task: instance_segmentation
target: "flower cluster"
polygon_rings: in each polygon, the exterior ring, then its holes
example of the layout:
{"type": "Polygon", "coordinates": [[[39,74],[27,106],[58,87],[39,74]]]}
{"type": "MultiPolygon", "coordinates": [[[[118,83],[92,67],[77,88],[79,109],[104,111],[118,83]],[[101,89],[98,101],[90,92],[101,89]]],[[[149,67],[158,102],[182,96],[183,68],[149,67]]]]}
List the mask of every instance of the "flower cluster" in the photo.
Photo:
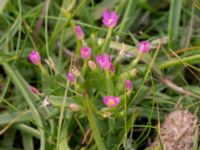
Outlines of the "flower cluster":
{"type": "MultiPolygon", "coordinates": [[[[91,48],[86,45],[83,41],[85,36],[83,31],[81,27],[80,26],[76,26],[75,28],[75,32],[77,39],[82,41],[83,46],[80,49],[80,56],[92,71],[97,69],[97,65],[96,64],[98,64],[101,69],[105,71],[109,71],[112,73],[116,72],[115,71],[115,67],[112,63],[111,58],[107,53],[103,53],[103,55],[99,54],[96,55],[96,63],[92,60],[92,52],[91,48]]],[[[119,15],[114,11],[110,12],[108,11],[104,11],[102,21],[104,25],[110,29],[114,28],[117,24],[119,17],[119,15]]],[[[119,104],[120,100],[120,97],[116,97],[112,95],[108,96],[104,96],[103,98],[103,102],[107,107],[111,108],[115,107],[119,104]]],[[[33,50],[29,55],[28,57],[31,63],[37,65],[41,64],[41,58],[39,53],[38,52],[33,50]]],[[[143,54],[148,52],[150,49],[150,43],[147,41],[141,41],[138,47],[138,50],[139,54],[143,54]]],[[[68,82],[72,85],[76,85],[76,77],[78,77],[75,72],[71,71],[67,73],[67,78],[68,82]]],[[[126,79],[124,83],[127,92],[131,92],[133,88],[133,84],[131,80],[130,79],[126,79]]],[[[75,104],[73,103],[69,106],[71,110],[76,111],[79,107],[75,104]]],[[[129,77],[134,77],[136,74],[137,69],[132,69],[130,72],[129,77]]]]}

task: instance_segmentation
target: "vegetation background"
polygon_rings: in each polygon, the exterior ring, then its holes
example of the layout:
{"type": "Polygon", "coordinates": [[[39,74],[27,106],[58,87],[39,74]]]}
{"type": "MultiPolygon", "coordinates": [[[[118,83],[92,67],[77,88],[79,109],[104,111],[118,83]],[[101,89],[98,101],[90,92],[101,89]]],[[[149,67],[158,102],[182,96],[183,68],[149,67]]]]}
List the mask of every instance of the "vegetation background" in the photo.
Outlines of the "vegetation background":
{"type": "MultiPolygon", "coordinates": [[[[194,0],[72,0],[0,0],[0,125],[0,150],[22,150],[44,149],[49,150],[58,149],[62,150],[73,149],[144,149],[149,146],[159,132],[159,126],[164,120],[166,115],[172,111],[181,108],[187,109],[199,118],[200,90],[200,16],[200,0],[194,0]],[[120,50],[124,48],[126,53],[125,59],[120,63],[118,71],[114,74],[114,81],[117,82],[115,94],[119,95],[123,83],[121,78],[136,54],[138,42],[144,40],[149,40],[152,46],[150,52],[144,56],[136,68],[138,72],[132,80],[134,86],[127,103],[122,103],[118,108],[108,111],[103,104],[101,99],[105,93],[104,75],[90,71],[85,74],[87,85],[80,85],[79,89],[85,89],[88,93],[81,92],[69,84],[66,78],[66,74],[73,65],[80,69],[83,63],[77,51],[82,46],[75,36],[74,25],[82,26],[85,36],[85,41],[96,55],[104,42],[110,42],[108,49],[114,60],[118,57],[120,50]],[[107,28],[102,25],[102,11],[107,10],[116,10],[120,17],[117,27],[113,29],[112,38],[106,40],[107,28]],[[32,49],[38,50],[41,55],[43,67],[32,65],[27,58],[32,49]],[[76,103],[80,109],[75,112],[69,108],[71,103],[76,103]],[[30,85],[35,87],[40,91],[35,94],[30,90],[30,85]],[[88,101],[87,93],[90,97],[88,101]],[[50,105],[46,107],[46,102],[50,105]]],[[[194,134],[193,149],[200,149],[199,136],[194,134]]]]}

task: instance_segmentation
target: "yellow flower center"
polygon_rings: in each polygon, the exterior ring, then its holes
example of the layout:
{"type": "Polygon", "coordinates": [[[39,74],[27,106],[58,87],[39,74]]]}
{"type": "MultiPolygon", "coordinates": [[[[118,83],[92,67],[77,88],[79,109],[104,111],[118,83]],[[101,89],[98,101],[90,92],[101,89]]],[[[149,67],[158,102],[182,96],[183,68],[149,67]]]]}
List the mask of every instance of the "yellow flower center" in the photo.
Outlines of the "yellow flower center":
{"type": "Polygon", "coordinates": [[[108,24],[112,23],[113,19],[111,18],[109,19],[108,20],[108,24]]]}
{"type": "Polygon", "coordinates": [[[108,99],[108,106],[111,107],[115,104],[115,101],[112,99],[108,99]]]}

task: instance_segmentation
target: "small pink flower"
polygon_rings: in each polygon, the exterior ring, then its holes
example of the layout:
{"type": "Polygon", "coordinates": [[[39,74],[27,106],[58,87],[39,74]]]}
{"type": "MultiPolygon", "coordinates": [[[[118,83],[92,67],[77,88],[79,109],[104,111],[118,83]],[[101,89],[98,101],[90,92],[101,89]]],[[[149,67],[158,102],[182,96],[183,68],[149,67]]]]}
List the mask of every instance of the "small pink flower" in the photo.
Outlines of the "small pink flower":
{"type": "Polygon", "coordinates": [[[127,91],[131,91],[133,87],[132,81],[130,80],[126,80],[125,83],[126,89],[127,91]]]}
{"type": "Polygon", "coordinates": [[[77,104],[73,103],[72,102],[69,106],[69,108],[73,111],[78,111],[79,110],[79,106],[77,104]]]}
{"type": "Polygon", "coordinates": [[[135,77],[137,74],[137,70],[138,69],[134,68],[130,71],[130,76],[133,77],[135,77]]]}
{"type": "Polygon", "coordinates": [[[104,55],[103,56],[97,55],[96,57],[96,61],[100,66],[101,68],[105,70],[106,69],[110,69],[112,64],[111,61],[111,60],[107,54],[108,53],[104,53],[104,55]]]}
{"type": "Polygon", "coordinates": [[[120,101],[120,97],[108,96],[104,96],[103,101],[105,105],[111,108],[114,107],[116,107],[120,101]]]}
{"type": "Polygon", "coordinates": [[[39,65],[41,63],[41,59],[40,54],[36,51],[33,50],[29,55],[28,57],[31,63],[36,64],[34,65],[39,65]]]}
{"type": "Polygon", "coordinates": [[[67,78],[70,83],[71,84],[75,84],[76,80],[76,79],[73,73],[69,72],[67,75],[67,78]]]}
{"type": "Polygon", "coordinates": [[[91,49],[88,47],[85,46],[81,48],[81,57],[84,59],[90,59],[91,57],[91,49]]]}
{"type": "Polygon", "coordinates": [[[96,70],[97,67],[95,62],[94,62],[90,60],[88,62],[88,67],[92,70],[96,70]]]}
{"type": "Polygon", "coordinates": [[[84,34],[81,27],[80,26],[76,26],[75,29],[76,35],[79,40],[82,40],[84,38],[84,34]]]}
{"type": "Polygon", "coordinates": [[[30,89],[32,93],[37,95],[38,94],[40,93],[38,89],[33,86],[30,86],[30,89]]]}
{"type": "Polygon", "coordinates": [[[114,68],[113,64],[111,64],[109,69],[111,73],[114,73],[115,71],[115,66],[114,68]]]}
{"type": "Polygon", "coordinates": [[[116,26],[119,18],[118,14],[114,11],[110,12],[108,11],[104,11],[103,13],[103,17],[102,21],[105,26],[109,28],[112,28],[116,26]]]}
{"type": "Polygon", "coordinates": [[[140,51],[138,52],[145,53],[149,52],[150,48],[150,43],[147,41],[143,41],[141,42],[140,42],[138,50],[140,51]]]}

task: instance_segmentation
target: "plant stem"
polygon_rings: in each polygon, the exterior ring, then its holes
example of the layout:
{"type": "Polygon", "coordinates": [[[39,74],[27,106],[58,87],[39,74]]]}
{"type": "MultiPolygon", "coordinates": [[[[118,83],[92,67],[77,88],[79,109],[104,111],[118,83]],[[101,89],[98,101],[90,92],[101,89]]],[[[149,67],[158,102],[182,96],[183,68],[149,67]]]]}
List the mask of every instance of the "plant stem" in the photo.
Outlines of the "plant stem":
{"type": "Polygon", "coordinates": [[[178,65],[184,62],[187,63],[195,61],[200,59],[200,55],[192,55],[194,56],[190,56],[182,59],[183,60],[174,59],[167,61],[160,65],[159,66],[160,69],[164,69],[169,67],[172,66],[178,65]]]}
{"type": "Polygon", "coordinates": [[[103,52],[107,51],[106,50],[109,46],[112,33],[112,28],[109,28],[106,36],[105,43],[104,43],[101,51],[103,52]]]}
{"type": "Polygon", "coordinates": [[[84,100],[84,104],[86,112],[88,119],[93,135],[98,149],[101,150],[106,150],[105,146],[104,145],[103,139],[101,137],[99,129],[97,125],[96,119],[93,112],[92,111],[92,110],[89,103],[89,99],[86,97],[84,100]]]}
{"type": "Polygon", "coordinates": [[[65,105],[67,98],[66,99],[67,95],[69,86],[69,82],[67,82],[67,83],[64,95],[63,101],[63,105],[61,106],[59,119],[58,128],[57,138],[56,149],[59,150],[60,138],[61,134],[60,136],[61,132],[62,122],[64,115],[65,105]]]}
{"type": "Polygon", "coordinates": [[[132,62],[130,66],[130,69],[135,67],[138,63],[142,56],[142,53],[138,53],[137,56],[132,62]]]}
{"type": "Polygon", "coordinates": [[[108,95],[113,94],[114,85],[113,84],[112,79],[110,75],[110,71],[109,70],[105,70],[106,78],[106,83],[107,87],[108,95]]]}
{"type": "Polygon", "coordinates": [[[46,70],[42,64],[39,64],[38,66],[43,74],[47,76],[48,76],[48,74],[46,70]]]}

